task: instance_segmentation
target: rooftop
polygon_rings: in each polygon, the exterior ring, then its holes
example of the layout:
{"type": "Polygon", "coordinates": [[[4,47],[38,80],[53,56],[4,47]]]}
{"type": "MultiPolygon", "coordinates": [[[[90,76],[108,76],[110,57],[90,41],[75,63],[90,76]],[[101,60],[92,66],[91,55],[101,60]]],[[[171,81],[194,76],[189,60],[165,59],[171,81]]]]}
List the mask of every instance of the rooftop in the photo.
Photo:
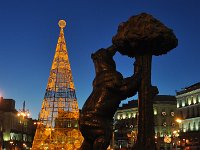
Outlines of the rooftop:
{"type": "Polygon", "coordinates": [[[15,100],[11,99],[5,99],[2,97],[0,97],[0,111],[9,112],[13,112],[14,111],[15,112],[16,111],[15,106],[15,100]]]}
{"type": "MultiPolygon", "coordinates": [[[[169,95],[158,95],[153,99],[153,103],[156,104],[172,104],[176,105],[176,100],[175,96],[169,95]]],[[[124,104],[122,104],[122,106],[118,108],[118,110],[127,109],[138,107],[138,100],[130,100],[132,101],[128,101],[128,103],[124,104]]]]}
{"type": "Polygon", "coordinates": [[[197,89],[200,89],[200,82],[196,83],[190,86],[184,88],[184,89],[175,93],[178,95],[179,95],[193,91],[197,89]]]}

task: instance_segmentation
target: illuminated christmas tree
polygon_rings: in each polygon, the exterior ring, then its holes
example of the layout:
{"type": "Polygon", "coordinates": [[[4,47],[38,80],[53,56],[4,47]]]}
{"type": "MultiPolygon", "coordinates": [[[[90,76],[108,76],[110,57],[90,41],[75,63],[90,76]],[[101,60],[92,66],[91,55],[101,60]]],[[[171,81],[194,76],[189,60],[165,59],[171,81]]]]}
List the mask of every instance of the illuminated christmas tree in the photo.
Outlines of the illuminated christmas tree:
{"type": "Polygon", "coordinates": [[[69,60],[64,35],[64,27],[66,26],[66,22],[64,20],[60,20],[58,24],[60,28],[60,34],[59,36],[55,54],[50,73],[42,106],[39,117],[39,122],[37,123],[37,127],[33,143],[32,149],[35,150],[42,149],[49,150],[47,149],[58,150],[64,149],[67,150],[74,150],[79,148],[82,144],[83,138],[79,129],[78,122],[79,116],[79,112],[75,89],[69,60]]]}

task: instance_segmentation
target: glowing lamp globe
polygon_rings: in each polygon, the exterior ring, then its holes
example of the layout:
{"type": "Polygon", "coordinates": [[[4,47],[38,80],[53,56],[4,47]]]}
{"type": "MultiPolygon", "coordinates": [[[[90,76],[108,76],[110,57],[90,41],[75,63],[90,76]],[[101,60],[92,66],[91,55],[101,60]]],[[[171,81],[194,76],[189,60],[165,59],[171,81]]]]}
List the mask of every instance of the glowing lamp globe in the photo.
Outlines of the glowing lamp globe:
{"type": "Polygon", "coordinates": [[[58,24],[60,28],[65,28],[66,24],[65,20],[60,20],[58,24]]]}

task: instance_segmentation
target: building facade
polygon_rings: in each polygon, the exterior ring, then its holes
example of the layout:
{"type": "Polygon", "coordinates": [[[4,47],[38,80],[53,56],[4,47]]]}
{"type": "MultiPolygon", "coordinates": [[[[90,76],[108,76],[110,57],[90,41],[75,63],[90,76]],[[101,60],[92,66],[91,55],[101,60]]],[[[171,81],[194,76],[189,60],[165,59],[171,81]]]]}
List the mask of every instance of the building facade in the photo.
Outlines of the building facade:
{"type": "MultiPolygon", "coordinates": [[[[170,149],[177,144],[178,128],[179,127],[176,121],[176,100],[175,96],[161,95],[159,95],[154,98],[153,105],[154,114],[155,136],[157,147],[159,149],[170,149]]],[[[113,144],[115,148],[116,149],[133,147],[137,139],[137,120],[139,116],[138,113],[138,102],[135,100],[133,100],[128,102],[128,104],[124,104],[119,108],[115,114],[114,119],[114,140],[113,144]]]]}
{"type": "Polygon", "coordinates": [[[13,149],[18,150],[29,149],[31,146],[33,139],[36,127],[34,125],[35,120],[31,119],[24,115],[26,114],[21,114],[24,112],[18,112],[15,108],[15,100],[11,99],[5,99],[2,97],[0,97],[0,150],[9,150],[13,149]]]}
{"type": "Polygon", "coordinates": [[[181,145],[184,147],[197,148],[197,146],[200,150],[200,82],[199,82],[183,89],[181,91],[177,92],[176,98],[177,100],[177,108],[180,119],[181,119],[180,123],[180,127],[181,135],[180,133],[181,145]]]}

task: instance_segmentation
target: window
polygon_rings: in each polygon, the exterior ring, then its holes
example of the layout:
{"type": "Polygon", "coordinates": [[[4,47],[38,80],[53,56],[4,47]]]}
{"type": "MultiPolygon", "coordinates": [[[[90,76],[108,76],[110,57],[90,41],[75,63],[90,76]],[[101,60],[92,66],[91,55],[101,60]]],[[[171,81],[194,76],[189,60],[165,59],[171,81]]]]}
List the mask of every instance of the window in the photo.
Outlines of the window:
{"type": "Polygon", "coordinates": [[[192,99],[190,98],[188,98],[188,105],[191,105],[192,103],[192,99]]]}
{"type": "Polygon", "coordinates": [[[120,120],[120,115],[118,113],[117,117],[117,120],[120,120]]]}
{"type": "Polygon", "coordinates": [[[197,111],[197,117],[200,117],[200,106],[196,107],[197,111]]]}
{"type": "Polygon", "coordinates": [[[183,118],[183,113],[181,109],[180,113],[180,117],[183,118]]]}
{"type": "Polygon", "coordinates": [[[133,118],[136,118],[136,113],[133,113],[133,118]]]}
{"type": "Polygon", "coordinates": [[[188,123],[188,131],[192,130],[191,129],[190,123],[188,123]]]}
{"type": "Polygon", "coordinates": [[[172,110],[171,112],[171,116],[175,117],[174,116],[175,114],[172,110]]]}
{"type": "Polygon", "coordinates": [[[187,99],[185,103],[185,100],[182,100],[182,107],[184,107],[187,103],[187,99]]]}
{"type": "Polygon", "coordinates": [[[197,130],[200,131],[200,121],[199,121],[197,130]]]}
{"type": "Polygon", "coordinates": [[[194,108],[196,107],[193,107],[192,110],[192,117],[195,117],[195,109],[194,108]]]}
{"type": "Polygon", "coordinates": [[[192,130],[196,130],[196,123],[194,121],[193,125],[192,130]]]}
{"type": "Polygon", "coordinates": [[[193,96],[191,96],[191,104],[194,104],[193,100],[193,96]]]}
{"type": "Polygon", "coordinates": [[[180,106],[179,102],[180,103],[181,102],[177,100],[177,108],[181,107],[180,106]]]}
{"type": "Polygon", "coordinates": [[[187,117],[185,118],[189,118],[190,116],[189,109],[187,107],[187,117]]]}
{"type": "Polygon", "coordinates": [[[123,119],[123,115],[121,113],[120,115],[120,119],[123,119]]]}
{"type": "Polygon", "coordinates": [[[128,113],[126,113],[126,117],[124,118],[128,119],[128,113]]]}
{"type": "Polygon", "coordinates": [[[126,117],[125,113],[124,115],[123,113],[123,119],[127,118],[126,117]]]}
{"type": "Polygon", "coordinates": [[[164,121],[163,126],[166,127],[167,125],[166,121],[165,123],[164,121]]]}
{"type": "Polygon", "coordinates": [[[154,115],[157,115],[157,110],[158,109],[154,108],[154,115]]]}
{"type": "Polygon", "coordinates": [[[197,96],[194,96],[193,99],[193,104],[196,104],[197,102],[197,96]]]}
{"type": "Polygon", "coordinates": [[[133,118],[133,113],[131,113],[131,118],[133,118]]]}

